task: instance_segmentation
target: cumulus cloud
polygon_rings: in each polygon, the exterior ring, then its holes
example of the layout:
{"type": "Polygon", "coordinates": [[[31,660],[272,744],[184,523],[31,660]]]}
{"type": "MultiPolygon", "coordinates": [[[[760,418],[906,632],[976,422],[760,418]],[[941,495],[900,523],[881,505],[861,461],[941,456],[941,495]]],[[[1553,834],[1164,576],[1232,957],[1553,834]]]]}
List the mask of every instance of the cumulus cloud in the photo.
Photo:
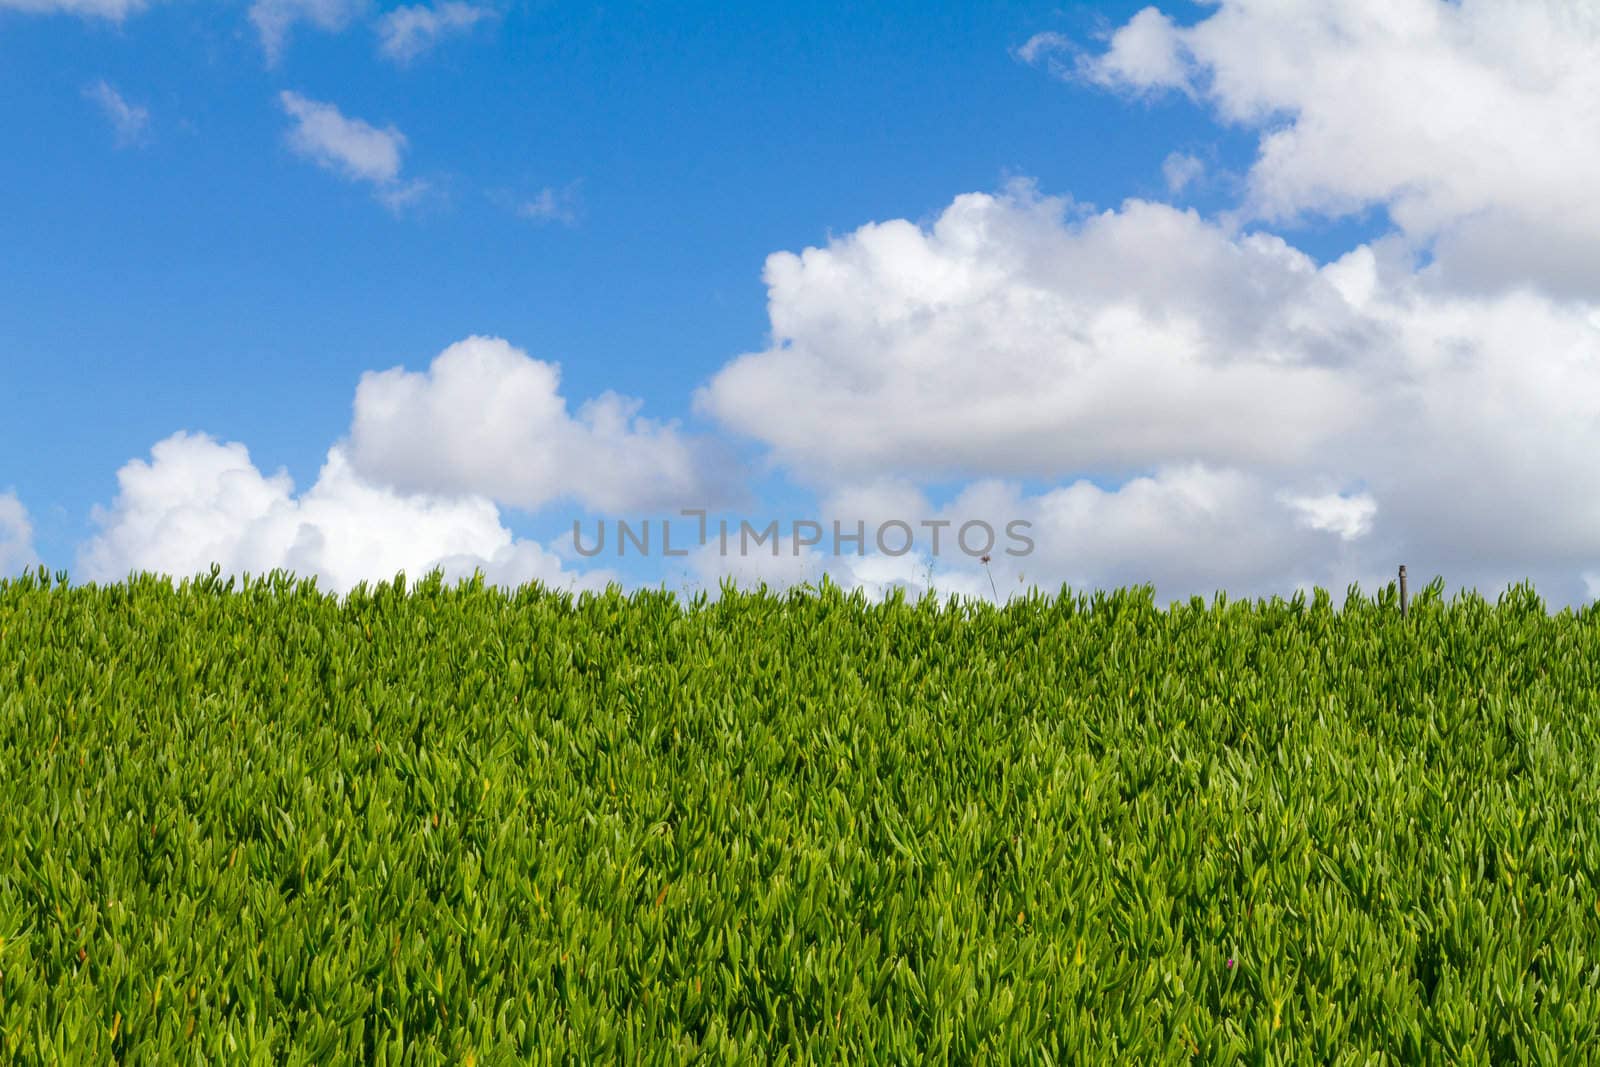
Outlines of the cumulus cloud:
{"type": "Polygon", "coordinates": [[[732,497],[730,465],[721,452],[706,443],[683,436],[675,426],[638,418],[640,403],[609,392],[582,404],[573,415],[559,390],[559,366],[535,359],[501,339],[475,336],[446,348],[424,373],[399,368],[364,374],[357,388],[349,446],[352,463],[367,476],[402,489],[443,493],[475,493],[530,511],[563,497],[607,513],[669,507],[713,507],[732,497]]]}
{"type": "Polygon", "coordinates": [[[15,577],[23,571],[37,565],[39,561],[34,551],[32,540],[33,533],[27,510],[13,492],[0,493],[0,578],[15,577]]]}
{"type": "Polygon", "coordinates": [[[1182,34],[1166,15],[1153,7],[1141,10],[1111,38],[1109,50],[1083,67],[1091,78],[1104,84],[1139,91],[1174,89],[1191,91],[1191,63],[1182,34]]]}
{"type": "Polygon", "coordinates": [[[404,134],[392,125],[380,128],[358,119],[348,118],[334,105],[309,99],[293,91],[282,91],[279,96],[280,105],[294,123],[288,134],[288,144],[294,152],[349,180],[372,184],[381,202],[395,211],[412,202],[426,190],[426,182],[401,180],[402,156],[407,144],[404,134]]]}
{"type": "MultiPolygon", "coordinates": [[[[116,581],[139,569],[180,576],[206,571],[214,562],[230,574],[262,574],[277,568],[320,577],[324,586],[345,592],[358,582],[390,579],[398,569],[415,576],[439,566],[451,578],[479,570],[494,584],[513,586],[532,580],[579,589],[597,589],[621,579],[605,567],[575,570],[563,562],[580,557],[567,537],[547,545],[515,538],[500,520],[500,503],[533,509],[561,497],[604,510],[640,510],[668,502],[683,507],[713,506],[728,495],[720,453],[679,435],[675,428],[636,418],[638,403],[607,393],[568,415],[556,365],[535,361],[500,339],[471,338],[445,350],[423,374],[394,369],[365,375],[357,388],[351,434],[330,449],[314,486],[299,494],[285,471],[269,475],[254,467],[245,445],[180,432],[154,445],[148,460],[133,459],[119,471],[117,500],[91,514],[100,531],[78,553],[78,572],[95,581],[116,581]]],[[[0,563],[10,543],[27,546],[26,516],[0,497],[0,563]]]]}
{"type": "Polygon", "coordinates": [[[154,445],[149,461],[133,459],[118,472],[119,493],[110,508],[96,508],[92,516],[100,532],[79,550],[78,571],[90,581],[115,582],[138,570],[183,577],[207,571],[214,563],[229,575],[261,575],[277,568],[319,578],[319,586],[344,594],[360,582],[391,581],[399,570],[414,579],[438,566],[452,582],[479,569],[492,584],[512,587],[536,580],[554,588],[601,589],[616,576],[606,571],[576,573],[565,568],[554,549],[516,538],[500,522],[496,507],[486,499],[403,494],[360,478],[339,446],[330,450],[315,485],[298,496],[286,472],[266,476],[254,466],[243,444],[219,442],[203,434],[178,433],[154,445]]]}
{"type": "Polygon", "coordinates": [[[1594,293],[1600,286],[1600,200],[1593,195],[1600,151],[1600,6],[1558,0],[1509,4],[1486,0],[1415,0],[1330,4],[1314,0],[1224,0],[1193,26],[1179,26],[1153,7],[1142,11],[1113,35],[1109,48],[1085,67],[1100,82],[1138,92],[1185,91],[1206,100],[1224,121],[1260,130],[1259,152],[1249,175],[1248,214],[1273,221],[1311,213],[1338,216],[1381,206],[1414,244],[1436,243],[1437,274],[1451,284],[1486,289],[1532,281],[1563,297],[1594,293]]]}
{"type": "Polygon", "coordinates": [[[1272,234],[1240,232],[1187,211],[1138,201],[1092,215],[1018,185],[999,195],[962,195],[928,228],[900,220],[868,225],[801,254],[774,254],[766,268],[773,344],[729,363],[697,394],[697,406],[732,429],[767,445],[787,471],[837,497],[876,485],[904,488],[956,478],[1035,478],[1061,487],[1004,498],[1006,510],[1039,521],[1037,577],[1111,584],[1145,575],[1171,589],[1285,589],[1309,580],[1390,574],[1399,560],[1492,587],[1536,575],[1560,596],[1577,597],[1600,556],[1600,355],[1600,332],[1590,320],[1600,301],[1568,301],[1525,288],[1489,294],[1453,292],[1419,269],[1401,240],[1376,241],[1322,266],[1272,234]]]}
{"type": "Polygon", "coordinates": [[[381,17],[378,23],[379,45],[382,54],[401,63],[409,62],[435,46],[442,38],[465,33],[478,23],[495,17],[496,12],[485,6],[453,0],[431,5],[408,5],[395,8],[381,17]]]}
{"type": "Polygon", "coordinates": [[[897,471],[925,477],[996,474],[1053,478],[1087,469],[1132,471],[1177,458],[1274,464],[1305,458],[1352,425],[1369,385],[1343,372],[1350,362],[1379,359],[1365,348],[1375,328],[1304,255],[1268,234],[1235,237],[1194,213],[1132,200],[1122,210],[1076,218],[1065,204],[1018,186],[1003,196],[959,196],[929,230],[901,220],[865,226],[822,247],[771,256],[765,268],[774,345],[728,364],[697,396],[698,405],[733,428],[771,445],[792,468],[833,483],[897,471]]]}
{"type": "Polygon", "coordinates": [[[0,11],[11,10],[27,13],[57,13],[100,18],[119,22],[129,15],[141,12],[148,6],[148,0],[0,0],[0,11]]]}
{"type": "Polygon", "coordinates": [[[249,19],[257,30],[269,66],[274,66],[281,60],[294,26],[299,23],[305,23],[326,32],[336,32],[345,28],[368,9],[368,0],[254,0],[249,9],[249,19]]]}
{"type": "Polygon", "coordinates": [[[131,146],[143,141],[147,133],[150,117],[147,108],[129,103],[114,87],[102,79],[84,88],[85,97],[97,105],[113,127],[119,147],[131,146]]]}

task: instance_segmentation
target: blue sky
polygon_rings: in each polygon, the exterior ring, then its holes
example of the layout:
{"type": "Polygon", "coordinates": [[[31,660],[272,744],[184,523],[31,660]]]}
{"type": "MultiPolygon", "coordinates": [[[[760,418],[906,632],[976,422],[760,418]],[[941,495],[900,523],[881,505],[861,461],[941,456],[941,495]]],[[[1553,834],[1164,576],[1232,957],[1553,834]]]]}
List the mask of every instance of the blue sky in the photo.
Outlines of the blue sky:
{"type": "MultiPolygon", "coordinates": [[[[123,569],[203,570],[207,551],[234,570],[291,562],[348,585],[351,564],[263,547],[262,514],[300,501],[351,427],[361,376],[400,366],[420,377],[456,341],[497,337],[522,360],[560,364],[559,395],[570,411],[611,390],[741,467],[658,473],[597,501],[555,479],[511,486],[492,467],[581,466],[594,450],[552,430],[488,440],[438,394],[423,407],[462,435],[446,462],[375,430],[352,452],[364,483],[403,495],[488,501],[502,529],[554,552],[575,516],[667,515],[729,489],[752,517],[949,512],[964,506],[1033,517],[1055,533],[1034,574],[1051,585],[1155,580],[1164,593],[1380,581],[1401,551],[1486,588],[1528,575],[1578,602],[1600,570],[1600,524],[1587,510],[1548,517],[1569,536],[1530,538],[1491,514],[1478,535],[1431,542],[1412,487],[1373,467],[1372,399],[1397,365],[1420,396],[1446,305],[1483,378],[1463,395],[1494,395],[1510,332],[1580,346],[1595,289],[1581,251],[1541,252],[1538,230],[1593,159],[1567,141],[1545,146],[1518,188],[1493,156],[1520,153],[1517,86],[1559,45],[1575,73],[1598,49],[1592,23],[1551,34],[1560,6],[1531,5],[1518,26],[1495,25],[1491,6],[1406,1],[1377,16],[1363,5],[923,3],[758,5],[731,18],[722,4],[392,3],[310,0],[202,4],[181,0],[0,0],[0,189],[0,387],[11,400],[0,426],[0,489],[14,504],[8,566],[36,563],[103,580],[123,569]],[[287,504],[262,498],[197,540],[182,531],[221,520],[202,492],[133,499],[118,473],[179,431],[245,447],[255,473],[293,478],[287,504]],[[926,237],[966,194],[987,197],[978,237],[940,243],[935,283],[1010,272],[876,322],[825,300],[921,301],[915,241],[867,254],[861,233],[902,220],[926,237]],[[1320,270],[1366,248],[1385,307],[1327,310],[1342,274],[1314,293],[1261,242],[1277,242],[1320,270]],[[1395,48],[1414,50],[1418,120],[1357,114],[1339,79],[1382,85],[1395,48]],[[1097,359],[1175,383],[1167,400],[1102,425],[1094,388],[1139,392],[1139,378],[1083,370],[1097,359]],[[964,365],[1036,383],[1023,394],[937,396],[925,383],[964,365]],[[1244,388],[1282,416],[1249,440],[1213,399],[1244,388]],[[1282,504],[1272,550],[1216,561],[1272,499],[1282,504]],[[1022,411],[1055,360],[1094,379],[1055,406],[1022,411]],[[1491,113],[1465,155],[1452,151],[1451,100],[1460,93],[1491,113]],[[763,276],[769,255],[820,250],[789,287],[763,276]],[[1099,216],[1112,265],[1087,282],[1085,221],[1099,216]],[[1061,305],[1024,336],[1006,328],[1008,303],[1061,305]],[[989,234],[1021,217],[1055,244],[994,243],[989,234]],[[766,353],[765,369],[736,389],[720,375],[745,353],[766,353]],[[1255,366],[1186,376],[1245,344],[1255,366]],[[1058,325],[1087,346],[1088,360],[1040,342],[1058,325]],[[1358,365],[1380,333],[1388,370],[1358,365]],[[849,292],[826,282],[852,261],[861,275],[849,292]],[[1303,415],[1323,395],[1340,408],[1323,422],[1303,415]],[[1119,308],[1146,316],[1108,341],[1119,308]],[[1363,159],[1415,148],[1374,175],[1363,159]],[[1219,416],[1191,424],[1186,396],[1219,416]],[[1316,423],[1316,441],[1271,440],[1316,423]],[[859,441],[847,462],[829,442],[859,441]]],[[[1579,475],[1590,423],[1559,400],[1591,385],[1588,372],[1471,417],[1488,455],[1516,454],[1516,415],[1544,420],[1579,475]]],[[[1539,85],[1540,107],[1592,132],[1596,115],[1579,72],[1539,85]]],[[[1449,462],[1459,409],[1386,453],[1449,462]]],[[[974,560],[951,559],[945,588],[987,593],[974,560]]],[[[424,537],[375,560],[459,558],[424,537]]],[[[629,580],[672,580],[670,563],[643,561],[620,568],[629,580]]],[[[664,454],[618,430],[619,463],[664,454]]],[[[381,527],[346,510],[310,524],[368,531],[381,527]]],[[[194,455],[163,470],[203,481],[194,455]]],[[[912,581],[890,564],[869,586],[912,581]]],[[[509,580],[548,574],[500,561],[509,580]]]]}

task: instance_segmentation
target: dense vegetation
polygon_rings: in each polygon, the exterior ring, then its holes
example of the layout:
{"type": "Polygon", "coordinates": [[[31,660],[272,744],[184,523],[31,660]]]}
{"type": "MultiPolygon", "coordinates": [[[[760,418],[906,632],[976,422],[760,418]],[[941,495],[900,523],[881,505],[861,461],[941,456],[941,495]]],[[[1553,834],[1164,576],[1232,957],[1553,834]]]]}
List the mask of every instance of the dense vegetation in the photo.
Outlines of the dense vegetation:
{"type": "Polygon", "coordinates": [[[0,584],[0,1063],[500,1064],[566,1060],[917,1062],[1556,1062],[1600,1045],[1600,613],[1548,614],[1529,588],[1445,602],[1433,584],[1401,619],[1392,588],[1334,609],[1329,598],[1155,606],[1150,589],[1029,599],[1004,609],[928,599],[873,605],[832,588],[681,603],[665,592],[593,596],[397,580],[338,599],[284,576],[74,587],[43,573],[0,584]]]}

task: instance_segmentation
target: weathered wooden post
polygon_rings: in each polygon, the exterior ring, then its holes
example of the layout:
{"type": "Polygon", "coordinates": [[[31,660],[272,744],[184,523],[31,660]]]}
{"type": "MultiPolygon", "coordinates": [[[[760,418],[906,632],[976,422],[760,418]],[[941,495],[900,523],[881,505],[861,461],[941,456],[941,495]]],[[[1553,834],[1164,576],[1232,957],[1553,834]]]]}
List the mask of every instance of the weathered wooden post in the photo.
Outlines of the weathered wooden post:
{"type": "Polygon", "coordinates": [[[1399,585],[1400,607],[1402,618],[1406,618],[1408,609],[1407,590],[1407,574],[1405,565],[1399,565],[1399,585]]]}

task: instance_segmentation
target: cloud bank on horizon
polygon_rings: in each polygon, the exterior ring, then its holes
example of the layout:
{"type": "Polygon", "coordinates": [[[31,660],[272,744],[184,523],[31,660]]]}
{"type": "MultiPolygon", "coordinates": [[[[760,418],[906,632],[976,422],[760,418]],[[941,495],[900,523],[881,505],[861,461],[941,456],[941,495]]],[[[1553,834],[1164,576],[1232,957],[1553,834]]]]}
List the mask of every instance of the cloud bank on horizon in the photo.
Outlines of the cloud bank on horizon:
{"type": "MultiPolygon", "coordinates": [[[[370,371],[356,385],[349,436],[331,446],[317,484],[298,494],[284,475],[262,475],[243,444],[176,432],[118,473],[119,493],[78,555],[82,577],[112,581],[132,569],[314,572],[337,588],[430,568],[593,589],[618,575],[571,554],[570,545],[516,539],[501,511],[546,512],[564,502],[615,516],[719,505],[748,488],[730,450],[750,445],[790,484],[816,496],[819,519],[1027,519],[1038,550],[1025,559],[994,561],[1001,590],[1154,584],[1161,601],[1199,595],[1259,596],[1387,582],[1400,561],[1490,595],[1526,577],[1552,605],[1600,597],[1600,198],[1600,9],[1559,2],[1220,0],[1189,25],[1150,6],[1093,46],[1050,31],[1021,42],[1012,54],[1080,91],[1190,98],[1220,126],[1250,132],[1257,146],[1237,203],[1213,215],[1146,197],[1095,209],[1021,179],[992,192],[956,192],[933,220],[881,219],[765,262],[771,342],[732,359],[694,389],[694,408],[721,436],[641,418],[642,402],[606,393],[569,412],[557,369],[498,338],[468,337],[441,352],[426,371],[370,371]],[[1321,263],[1284,236],[1295,221],[1378,214],[1390,230],[1321,263]]],[[[403,188],[401,132],[346,118],[336,107],[284,91],[294,151],[384,195],[403,188]]],[[[829,576],[873,594],[927,585],[927,555],[832,557],[784,543],[778,556],[693,556],[695,578],[787,585],[829,576]]],[[[390,13],[383,48],[400,61],[489,16],[452,3],[390,13]]],[[[257,0],[250,11],[273,58],[297,22],[332,30],[359,17],[362,5],[318,0],[257,0]]],[[[0,497],[0,564],[32,559],[27,514],[15,498],[0,497]]],[[[938,589],[987,598],[991,587],[974,560],[944,558],[932,573],[938,589]]],[[[1205,164],[1174,145],[1160,177],[1175,199],[1204,175],[1205,164]]],[[[142,5],[0,0],[0,6],[121,17],[142,5]]]]}

